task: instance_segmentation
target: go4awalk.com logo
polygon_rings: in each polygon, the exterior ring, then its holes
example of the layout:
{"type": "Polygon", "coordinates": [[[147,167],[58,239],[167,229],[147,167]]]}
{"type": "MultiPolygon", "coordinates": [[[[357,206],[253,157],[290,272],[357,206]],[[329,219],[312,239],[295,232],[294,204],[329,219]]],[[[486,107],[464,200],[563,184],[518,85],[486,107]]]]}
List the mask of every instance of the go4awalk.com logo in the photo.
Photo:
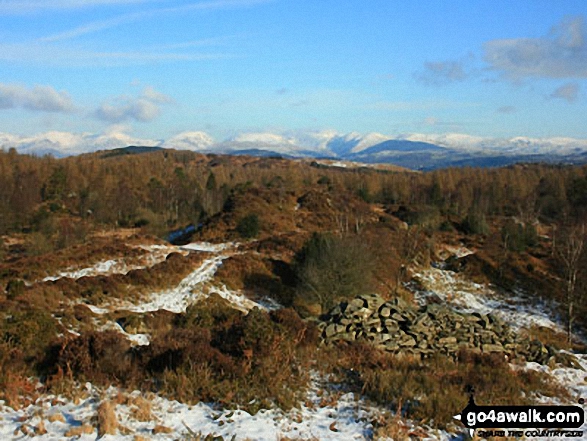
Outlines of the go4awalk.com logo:
{"type": "MultiPolygon", "coordinates": [[[[477,434],[482,437],[523,437],[582,437],[584,432],[580,429],[585,421],[583,407],[571,405],[559,406],[548,405],[528,406],[477,406],[471,393],[468,404],[462,412],[453,418],[459,420],[469,429],[472,435],[476,429],[481,429],[477,434]],[[494,430],[497,426],[501,430],[494,430]]],[[[579,401],[583,404],[583,400],[579,401]]]]}

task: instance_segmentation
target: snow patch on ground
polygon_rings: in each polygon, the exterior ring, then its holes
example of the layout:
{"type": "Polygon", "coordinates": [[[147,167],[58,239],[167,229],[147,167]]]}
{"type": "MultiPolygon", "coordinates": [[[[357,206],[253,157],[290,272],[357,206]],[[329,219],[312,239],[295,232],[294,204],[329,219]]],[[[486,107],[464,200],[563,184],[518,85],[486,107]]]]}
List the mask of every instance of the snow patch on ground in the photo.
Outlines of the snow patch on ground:
{"type": "Polygon", "coordinates": [[[135,334],[131,334],[125,331],[123,327],[118,323],[114,321],[109,321],[99,328],[100,331],[113,330],[123,335],[130,341],[132,346],[146,346],[150,344],[150,336],[147,334],[143,334],[139,333],[135,334]]]}
{"type": "MultiPolygon", "coordinates": [[[[157,292],[151,293],[142,303],[133,303],[126,301],[120,301],[112,302],[108,305],[98,306],[84,303],[94,314],[103,315],[119,310],[124,310],[137,313],[144,313],[165,310],[175,313],[184,313],[188,306],[206,298],[212,294],[216,294],[225,299],[236,309],[245,313],[256,307],[263,309],[274,309],[275,305],[268,302],[254,302],[239,292],[230,290],[225,285],[217,286],[212,282],[217,270],[225,259],[237,253],[238,244],[233,243],[217,244],[212,244],[205,242],[188,244],[181,248],[185,251],[207,252],[213,255],[202,262],[200,266],[189,274],[175,287],[157,292]]],[[[102,325],[101,329],[113,329],[125,335],[133,345],[149,345],[149,336],[145,334],[129,334],[117,323],[112,320],[102,325]]]]}
{"type": "Polygon", "coordinates": [[[148,300],[144,303],[136,305],[130,305],[124,309],[140,313],[157,311],[163,309],[176,313],[184,312],[189,304],[193,303],[200,299],[203,293],[202,288],[204,284],[212,279],[221,263],[229,256],[224,254],[210,258],[204,261],[201,266],[187,276],[174,288],[154,293],[150,295],[148,300]]]}
{"type": "Polygon", "coordinates": [[[332,167],[347,168],[348,166],[348,164],[343,162],[338,161],[334,161],[327,165],[329,165],[332,167]]]}
{"type": "Polygon", "coordinates": [[[100,275],[125,274],[132,270],[148,268],[164,261],[168,255],[174,252],[179,252],[186,255],[186,252],[175,246],[163,245],[142,245],[138,247],[146,252],[137,262],[132,262],[133,259],[123,257],[116,259],[111,259],[98,262],[89,267],[75,269],[71,269],[61,272],[56,275],[43,278],[41,282],[55,281],[64,278],[78,279],[82,277],[92,277],[100,275]]]}
{"type": "Polygon", "coordinates": [[[97,307],[97,306],[85,303],[81,303],[90,309],[94,314],[101,315],[105,314],[111,311],[107,310],[109,309],[103,308],[97,307]]]}
{"type": "Polygon", "coordinates": [[[460,311],[469,313],[476,312],[483,314],[492,313],[506,322],[514,329],[527,328],[534,326],[542,326],[563,332],[563,328],[552,317],[555,310],[554,305],[543,302],[536,298],[531,299],[522,292],[508,293],[507,297],[490,287],[473,282],[452,271],[435,268],[421,270],[412,277],[420,286],[416,288],[415,284],[407,284],[414,294],[416,301],[422,305],[428,303],[430,299],[434,298],[450,304],[460,311]]]}
{"type": "MultiPolygon", "coordinates": [[[[582,407],[579,403],[579,397],[584,399],[587,395],[587,354],[576,354],[572,353],[583,369],[577,369],[569,367],[558,366],[553,368],[533,362],[529,362],[521,366],[512,365],[515,369],[532,370],[544,373],[552,378],[552,380],[557,382],[570,393],[571,397],[570,402],[551,397],[538,396],[537,399],[540,404],[549,405],[578,405],[582,407]]],[[[587,439],[587,419],[579,430],[583,431],[583,437],[579,438],[571,438],[575,440],[582,439],[587,439]]],[[[526,437],[525,439],[534,441],[541,441],[545,439],[544,437],[526,437]]]]}
{"type": "MultiPolygon", "coordinates": [[[[526,294],[520,291],[504,294],[484,285],[475,283],[454,272],[437,268],[431,268],[420,271],[413,276],[417,284],[408,284],[409,288],[413,291],[416,299],[420,304],[425,304],[432,299],[450,304],[458,310],[469,313],[476,312],[483,314],[491,313],[499,317],[507,323],[514,329],[528,328],[532,326],[543,326],[561,332],[565,332],[560,319],[554,312],[557,308],[552,304],[526,294]]],[[[556,398],[546,397],[536,397],[541,404],[577,404],[580,397],[585,398],[587,394],[587,354],[573,354],[581,365],[582,369],[561,366],[551,367],[532,362],[521,365],[511,364],[513,369],[531,369],[545,373],[571,393],[571,402],[564,402],[556,398]]],[[[587,436],[587,420],[581,428],[587,436]]],[[[542,440],[546,438],[524,438],[530,440],[542,440]]]]}
{"type": "MultiPolygon", "coordinates": [[[[341,394],[335,399],[328,398],[329,405],[324,404],[327,392],[323,392],[324,385],[313,381],[306,398],[298,407],[286,412],[279,409],[262,410],[253,415],[241,409],[221,409],[214,405],[201,402],[192,406],[154,395],[145,395],[138,391],[130,393],[124,403],[115,405],[115,411],[119,425],[128,429],[128,434],[105,435],[101,439],[105,441],[114,440],[132,441],[138,435],[151,440],[174,440],[189,434],[190,429],[195,434],[221,436],[225,439],[271,441],[282,439],[311,440],[373,440],[373,422],[386,411],[357,398],[351,393],[341,394]],[[146,398],[151,402],[152,418],[147,421],[136,420],[133,402],[138,397],[146,398]],[[165,426],[171,432],[154,434],[153,430],[156,425],[165,426]]],[[[18,410],[0,404],[0,439],[10,439],[23,424],[32,429],[42,421],[48,433],[34,437],[41,441],[66,439],[65,433],[72,428],[88,424],[95,426],[93,420],[101,400],[105,398],[113,402],[125,392],[111,386],[105,391],[86,383],[83,397],[77,404],[64,398],[50,395],[44,396],[28,407],[18,410]]],[[[443,431],[429,431],[428,435],[421,429],[416,428],[405,422],[409,430],[418,430],[421,439],[453,440],[458,439],[443,431]]],[[[78,439],[82,441],[96,440],[97,431],[94,427],[93,432],[81,435],[78,439]]]]}
{"type": "Polygon", "coordinates": [[[204,261],[201,266],[187,276],[174,288],[151,294],[147,302],[137,305],[130,305],[124,309],[140,313],[157,311],[163,309],[176,313],[183,313],[189,305],[206,298],[211,294],[215,293],[226,299],[237,309],[246,312],[255,307],[264,309],[262,305],[247,298],[239,292],[232,291],[224,286],[215,286],[212,282],[217,270],[227,258],[235,254],[235,244],[230,243],[214,245],[206,243],[195,243],[185,247],[185,249],[216,252],[218,254],[204,261]]]}
{"type": "Polygon", "coordinates": [[[191,251],[212,252],[217,253],[228,250],[236,248],[238,244],[231,242],[226,243],[214,244],[207,242],[196,242],[181,246],[180,248],[184,250],[191,251]]]}
{"type": "Polygon", "coordinates": [[[273,306],[269,305],[265,302],[256,302],[249,299],[243,295],[237,292],[229,290],[224,284],[220,287],[216,286],[212,287],[208,290],[208,295],[215,294],[226,300],[236,309],[242,312],[246,313],[252,309],[256,307],[267,310],[272,309],[277,309],[273,306]]]}
{"type": "MultiPolygon", "coordinates": [[[[579,399],[587,397],[587,354],[573,354],[583,369],[584,370],[560,366],[553,368],[533,362],[529,362],[520,367],[520,369],[534,370],[548,374],[562,386],[570,392],[571,396],[571,400],[573,404],[577,404],[579,399]]],[[[553,403],[552,398],[545,398],[543,400],[553,403]]],[[[583,429],[587,431],[587,420],[583,429]]],[[[559,402],[553,404],[569,404],[559,402]]]]}

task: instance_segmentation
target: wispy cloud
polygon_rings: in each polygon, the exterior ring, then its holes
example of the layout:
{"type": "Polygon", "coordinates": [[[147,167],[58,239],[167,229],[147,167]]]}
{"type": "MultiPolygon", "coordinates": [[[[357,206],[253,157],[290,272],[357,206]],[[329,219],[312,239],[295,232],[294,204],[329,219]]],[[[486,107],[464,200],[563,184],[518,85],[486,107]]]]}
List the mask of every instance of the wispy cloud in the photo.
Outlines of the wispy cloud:
{"type": "Polygon", "coordinates": [[[99,108],[95,110],[94,115],[98,119],[112,123],[119,123],[132,120],[140,122],[148,122],[153,120],[159,116],[161,112],[161,105],[174,102],[170,97],[157,91],[151,87],[146,87],[139,97],[123,96],[116,97],[109,102],[103,103],[99,108]]]}
{"type": "Polygon", "coordinates": [[[158,8],[130,13],[121,15],[104,20],[99,20],[91,22],[54,34],[41,38],[40,41],[55,41],[73,39],[85,35],[98,32],[116,27],[133,22],[155,17],[159,17],[166,14],[170,14],[187,13],[191,11],[204,11],[222,9],[227,9],[252,6],[269,2],[273,0],[213,0],[203,2],[186,4],[179,6],[158,8]]]}
{"type": "Polygon", "coordinates": [[[513,106],[501,106],[503,107],[499,107],[497,110],[498,113],[507,114],[511,114],[516,112],[518,110],[513,106]]]}
{"type": "Polygon", "coordinates": [[[367,105],[366,108],[375,110],[394,111],[400,111],[398,112],[417,110],[442,109],[451,109],[466,108],[479,107],[480,103],[469,102],[447,101],[440,100],[436,101],[378,101],[367,105]]]}
{"type": "Polygon", "coordinates": [[[45,42],[30,43],[0,44],[0,60],[16,63],[31,64],[41,64],[46,67],[54,66],[65,67],[111,67],[133,65],[143,65],[161,62],[194,61],[214,60],[218,59],[235,58],[235,54],[223,53],[212,53],[194,52],[188,53],[157,51],[148,49],[136,51],[97,51],[75,47],[68,47],[58,46],[45,42]]]}
{"type": "Polygon", "coordinates": [[[16,84],[4,84],[0,83],[0,109],[23,108],[29,110],[45,112],[68,112],[72,111],[74,107],[70,97],[65,91],[58,91],[49,86],[41,85],[37,85],[31,88],[16,84]]]}
{"type": "Polygon", "coordinates": [[[105,6],[163,2],[170,0],[4,0],[0,2],[0,14],[21,14],[51,10],[63,10],[87,8],[92,7],[105,6]]]}
{"type": "Polygon", "coordinates": [[[233,35],[227,36],[206,38],[198,40],[193,40],[181,42],[166,44],[162,44],[154,45],[149,47],[150,50],[172,50],[194,48],[214,46],[221,46],[234,39],[236,37],[233,35]]]}
{"type": "Polygon", "coordinates": [[[579,95],[580,88],[578,83],[572,82],[573,83],[568,83],[561,86],[554,91],[550,94],[549,98],[558,99],[562,99],[570,103],[572,103],[576,101],[579,95]]]}
{"type": "MultiPolygon", "coordinates": [[[[274,0],[211,0],[194,3],[185,3],[171,7],[172,0],[108,0],[80,1],[80,5],[92,6],[121,3],[159,3],[158,7],[141,10],[87,23],[30,41],[14,43],[0,43],[0,61],[18,62],[28,64],[42,64],[46,66],[73,67],[110,67],[180,61],[197,61],[235,58],[235,54],[213,51],[212,47],[226,46],[228,42],[240,40],[238,35],[232,35],[152,45],[127,51],[118,49],[110,51],[87,47],[81,43],[76,44],[71,41],[86,35],[106,31],[112,28],[144,20],[175,14],[185,14],[191,11],[206,11],[247,7],[269,2],[274,0]],[[167,3],[166,7],[162,7],[161,3],[167,3]]],[[[60,7],[64,8],[68,5],[73,8],[74,1],[48,1],[38,2],[31,0],[25,0],[22,7],[38,7],[50,5],[54,8],[60,7]]],[[[0,12],[17,6],[14,0],[0,0],[0,12]]]]}
{"type": "Polygon", "coordinates": [[[120,25],[138,20],[147,15],[146,13],[138,12],[140,13],[127,14],[105,20],[96,21],[61,32],[44,37],[38,40],[44,42],[51,42],[63,40],[67,40],[115,27],[120,25]]]}
{"type": "Polygon", "coordinates": [[[443,129],[448,128],[452,130],[460,130],[460,124],[456,122],[445,121],[433,116],[428,117],[424,118],[425,119],[418,124],[422,126],[437,127],[443,127],[443,129]]]}
{"type": "Polygon", "coordinates": [[[499,71],[511,79],[518,80],[529,77],[552,78],[587,78],[587,42],[585,36],[584,18],[580,16],[566,18],[559,24],[551,29],[550,33],[544,37],[493,40],[484,44],[484,59],[493,70],[499,71]]]}

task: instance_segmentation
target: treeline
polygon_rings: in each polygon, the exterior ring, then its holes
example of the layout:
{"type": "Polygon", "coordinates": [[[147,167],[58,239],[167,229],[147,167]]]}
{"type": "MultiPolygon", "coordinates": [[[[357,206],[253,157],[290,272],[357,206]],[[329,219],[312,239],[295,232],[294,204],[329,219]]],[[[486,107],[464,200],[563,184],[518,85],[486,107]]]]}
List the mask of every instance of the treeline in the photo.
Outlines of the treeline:
{"type": "Polygon", "coordinates": [[[272,187],[282,192],[298,192],[307,187],[319,187],[352,193],[368,202],[395,206],[406,222],[439,229],[451,222],[460,222],[472,232],[483,232],[485,217],[490,216],[516,217],[522,223],[540,220],[552,223],[575,221],[584,217],[587,205],[587,167],[540,165],[521,165],[492,169],[464,168],[442,170],[428,173],[404,172],[387,172],[364,169],[351,170],[317,167],[305,162],[295,162],[274,158],[254,158],[206,156],[191,152],[165,151],[144,154],[104,157],[98,153],[62,159],[21,155],[12,150],[8,152],[0,151],[0,234],[15,232],[41,232],[49,234],[60,229],[72,236],[77,225],[150,226],[155,233],[189,223],[198,223],[220,212],[234,192],[243,191],[252,186],[272,187]]]}

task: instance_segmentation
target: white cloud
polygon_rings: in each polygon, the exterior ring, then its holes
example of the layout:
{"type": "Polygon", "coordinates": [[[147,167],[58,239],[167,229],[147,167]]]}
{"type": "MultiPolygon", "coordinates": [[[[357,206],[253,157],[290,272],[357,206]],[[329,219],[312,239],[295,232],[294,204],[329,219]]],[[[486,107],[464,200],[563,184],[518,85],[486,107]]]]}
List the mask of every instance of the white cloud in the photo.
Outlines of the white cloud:
{"type": "Polygon", "coordinates": [[[554,78],[587,78],[587,45],[585,39],[585,31],[584,20],[582,16],[568,18],[553,28],[547,36],[539,38],[526,38],[493,40],[484,44],[484,59],[492,69],[502,72],[508,77],[515,80],[531,77],[554,78]]]}
{"type": "Polygon", "coordinates": [[[134,99],[133,98],[123,99],[118,98],[114,104],[104,103],[95,112],[96,117],[102,120],[115,123],[129,120],[133,120],[141,122],[149,122],[156,118],[160,113],[159,107],[154,103],[142,98],[134,99]]]}
{"type": "Polygon", "coordinates": [[[150,122],[159,116],[161,112],[160,105],[174,102],[171,98],[155,90],[151,87],[146,87],[140,96],[136,97],[126,96],[122,96],[116,97],[109,102],[104,103],[94,112],[94,116],[98,119],[112,123],[119,123],[131,120],[142,122],[150,122]]]}
{"type": "Polygon", "coordinates": [[[37,85],[32,88],[28,88],[22,85],[14,84],[4,84],[0,83],[0,109],[21,108],[29,110],[47,112],[69,112],[73,110],[74,106],[67,92],[63,91],[57,91],[52,87],[44,85],[37,85]]]}
{"type": "Polygon", "coordinates": [[[159,104],[164,104],[173,103],[173,99],[170,97],[162,93],[157,91],[151,86],[146,86],[142,92],[142,96],[146,99],[154,103],[159,104]]]}
{"type": "Polygon", "coordinates": [[[568,83],[561,86],[554,91],[549,97],[556,99],[562,99],[570,103],[574,102],[578,99],[579,93],[580,88],[577,82],[571,82],[573,83],[568,83]]]}

